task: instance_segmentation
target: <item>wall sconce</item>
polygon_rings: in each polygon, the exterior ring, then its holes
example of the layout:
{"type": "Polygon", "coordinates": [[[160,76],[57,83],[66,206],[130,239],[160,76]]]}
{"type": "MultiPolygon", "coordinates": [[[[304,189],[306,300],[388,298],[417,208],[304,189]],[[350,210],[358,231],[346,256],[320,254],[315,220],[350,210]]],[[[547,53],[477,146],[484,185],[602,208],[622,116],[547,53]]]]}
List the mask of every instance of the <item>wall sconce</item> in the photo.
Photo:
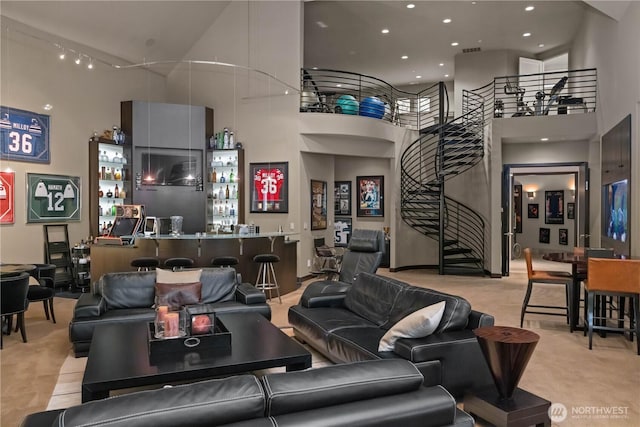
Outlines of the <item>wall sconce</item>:
{"type": "Polygon", "coordinates": [[[527,191],[527,196],[529,199],[533,199],[535,196],[535,192],[533,191],[527,191]]]}

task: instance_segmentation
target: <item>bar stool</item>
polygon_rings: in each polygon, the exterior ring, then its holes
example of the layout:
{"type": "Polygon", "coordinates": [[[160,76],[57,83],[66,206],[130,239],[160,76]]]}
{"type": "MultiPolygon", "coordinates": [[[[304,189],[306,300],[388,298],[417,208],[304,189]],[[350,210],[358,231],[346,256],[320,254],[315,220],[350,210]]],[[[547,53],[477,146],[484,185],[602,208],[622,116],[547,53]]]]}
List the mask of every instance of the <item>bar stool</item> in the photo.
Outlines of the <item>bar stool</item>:
{"type": "Polygon", "coordinates": [[[189,258],[183,257],[175,257],[173,258],[168,258],[164,263],[164,267],[170,268],[174,271],[183,269],[184,268],[189,268],[194,266],[194,260],[189,258]]]}
{"type": "Polygon", "coordinates": [[[260,264],[255,287],[262,290],[264,292],[269,290],[268,296],[269,302],[271,299],[271,291],[275,289],[280,303],[282,303],[279,291],[279,285],[278,285],[274,269],[273,264],[280,261],[280,256],[273,254],[259,254],[254,256],[253,261],[260,264]]]}
{"type": "Polygon", "coordinates": [[[158,267],[160,263],[158,259],[153,257],[139,257],[133,259],[130,264],[133,267],[137,267],[137,271],[147,271],[152,270],[158,267]]]}
{"type": "Polygon", "coordinates": [[[231,256],[221,256],[217,257],[214,257],[211,261],[211,265],[215,267],[233,267],[239,263],[239,262],[238,258],[231,256]]]}

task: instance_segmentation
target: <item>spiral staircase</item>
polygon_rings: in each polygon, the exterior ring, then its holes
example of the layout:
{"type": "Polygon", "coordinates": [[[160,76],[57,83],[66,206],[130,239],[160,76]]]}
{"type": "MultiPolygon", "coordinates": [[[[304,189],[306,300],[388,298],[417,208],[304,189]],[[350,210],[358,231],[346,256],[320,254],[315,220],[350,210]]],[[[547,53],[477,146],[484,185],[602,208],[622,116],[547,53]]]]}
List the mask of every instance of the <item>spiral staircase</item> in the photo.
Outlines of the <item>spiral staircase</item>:
{"type": "Polygon", "coordinates": [[[420,137],[409,145],[403,153],[401,159],[401,218],[409,225],[422,234],[439,242],[439,274],[484,274],[484,219],[469,206],[445,195],[445,181],[463,173],[481,161],[484,155],[484,109],[482,100],[478,99],[474,109],[454,120],[421,130],[420,137]]]}

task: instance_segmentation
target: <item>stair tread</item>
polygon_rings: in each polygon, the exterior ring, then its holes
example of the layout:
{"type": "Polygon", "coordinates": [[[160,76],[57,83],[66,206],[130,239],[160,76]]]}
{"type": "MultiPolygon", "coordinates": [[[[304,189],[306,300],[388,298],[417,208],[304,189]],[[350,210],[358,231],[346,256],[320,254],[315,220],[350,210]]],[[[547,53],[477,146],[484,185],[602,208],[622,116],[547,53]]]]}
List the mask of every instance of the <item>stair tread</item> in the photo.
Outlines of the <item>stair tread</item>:
{"type": "Polygon", "coordinates": [[[448,264],[448,265],[452,264],[465,263],[465,264],[472,263],[479,263],[483,261],[479,258],[465,257],[460,257],[456,258],[445,258],[444,260],[444,264],[448,264]]]}
{"type": "Polygon", "coordinates": [[[467,248],[455,248],[451,249],[445,249],[443,252],[445,256],[450,255],[462,254],[471,253],[472,251],[471,249],[467,248]]]}

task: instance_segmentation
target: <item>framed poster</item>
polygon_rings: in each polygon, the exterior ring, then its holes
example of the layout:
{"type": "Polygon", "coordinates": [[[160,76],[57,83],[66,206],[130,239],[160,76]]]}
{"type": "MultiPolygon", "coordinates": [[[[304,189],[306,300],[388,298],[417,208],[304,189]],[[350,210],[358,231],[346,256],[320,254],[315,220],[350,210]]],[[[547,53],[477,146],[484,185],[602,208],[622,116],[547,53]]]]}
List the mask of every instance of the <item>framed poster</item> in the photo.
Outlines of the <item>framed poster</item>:
{"type": "Polygon", "coordinates": [[[50,163],[49,137],[50,123],[50,116],[4,106],[0,106],[0,158],[8,160],[42,163],[50,163]]]}
{"type": "Polygon", "coordinates": [[[357,216],[360,217],[384,217],[384,176],[356,176],[356,182],[358,193],[357,216]]]}
{"type": "Polygon", "coordinates": [[[575,203],[567,203],[567,219],[575,219],[575,203]]]}
{"type": "Polygon", "coordinates": [[[352,219],[349,217],[335,217],[334,225],[335,227],[334,247],[345,247],[349,244],[352,228],[352,219]]]}
{"type": "Polygon", "coordinates": [[[539,218],[539,204],[535,203],[537,204],[528,204],[528,218],[539,218]]]}
{"type": "Polygon", "coordinates": [[[338,216],[340,215],[344,215],[348,216],[351,215],[351,181],[335,181],[334,185],[334,215],[338,216]]]}
{"type": "Polygon", "coordinates": [[[288,162],[275,162],[273,163],[250,163],[251,188],[250,193],[250,213],[288,213],[288,162]]]}
{"type": "Polygon", "coordinates": [[[515,222],[514,229],[515,233],[522,233],[522,185],[515,185],[513,193],[514,200],[514,204],[515,222]]]}
{"type": "Polygon", "coordinates": [[[559,231],[559,244],[562,245],[568,245],[568,229],[562,228],[560,228],[559,231]]]}
{"type": "Polygon", "coordinates": [[[80,221],[81,217],[80,204],[81,198],[80,189],[80,177],[57,175],[35,174],[27,173],[27,223],[80,221]]]}
{"type": "Polygon", "coordinates": [[[311,180],[311,230],[319,230],[327,228],[327,182],[325,181],[311,180]]]}
{"type": "Polygon", "coordinates": [[[14,211],[15,207],[15,172],[0,172],[0,224],[13,224],[15,221],[14,211]]]}
{"type": "Polygon", "coordinates": [[[545,224],[564,224],[564,215],[563,211],[564,203],[564,190],[559,190],[557,191],[545,191],[545,224]]]}
{"type": "Polygon", "coordinates": [[[542,243],[550,243],[550,229],[548,228],[539,228],[539,242],[542,243]]]}

